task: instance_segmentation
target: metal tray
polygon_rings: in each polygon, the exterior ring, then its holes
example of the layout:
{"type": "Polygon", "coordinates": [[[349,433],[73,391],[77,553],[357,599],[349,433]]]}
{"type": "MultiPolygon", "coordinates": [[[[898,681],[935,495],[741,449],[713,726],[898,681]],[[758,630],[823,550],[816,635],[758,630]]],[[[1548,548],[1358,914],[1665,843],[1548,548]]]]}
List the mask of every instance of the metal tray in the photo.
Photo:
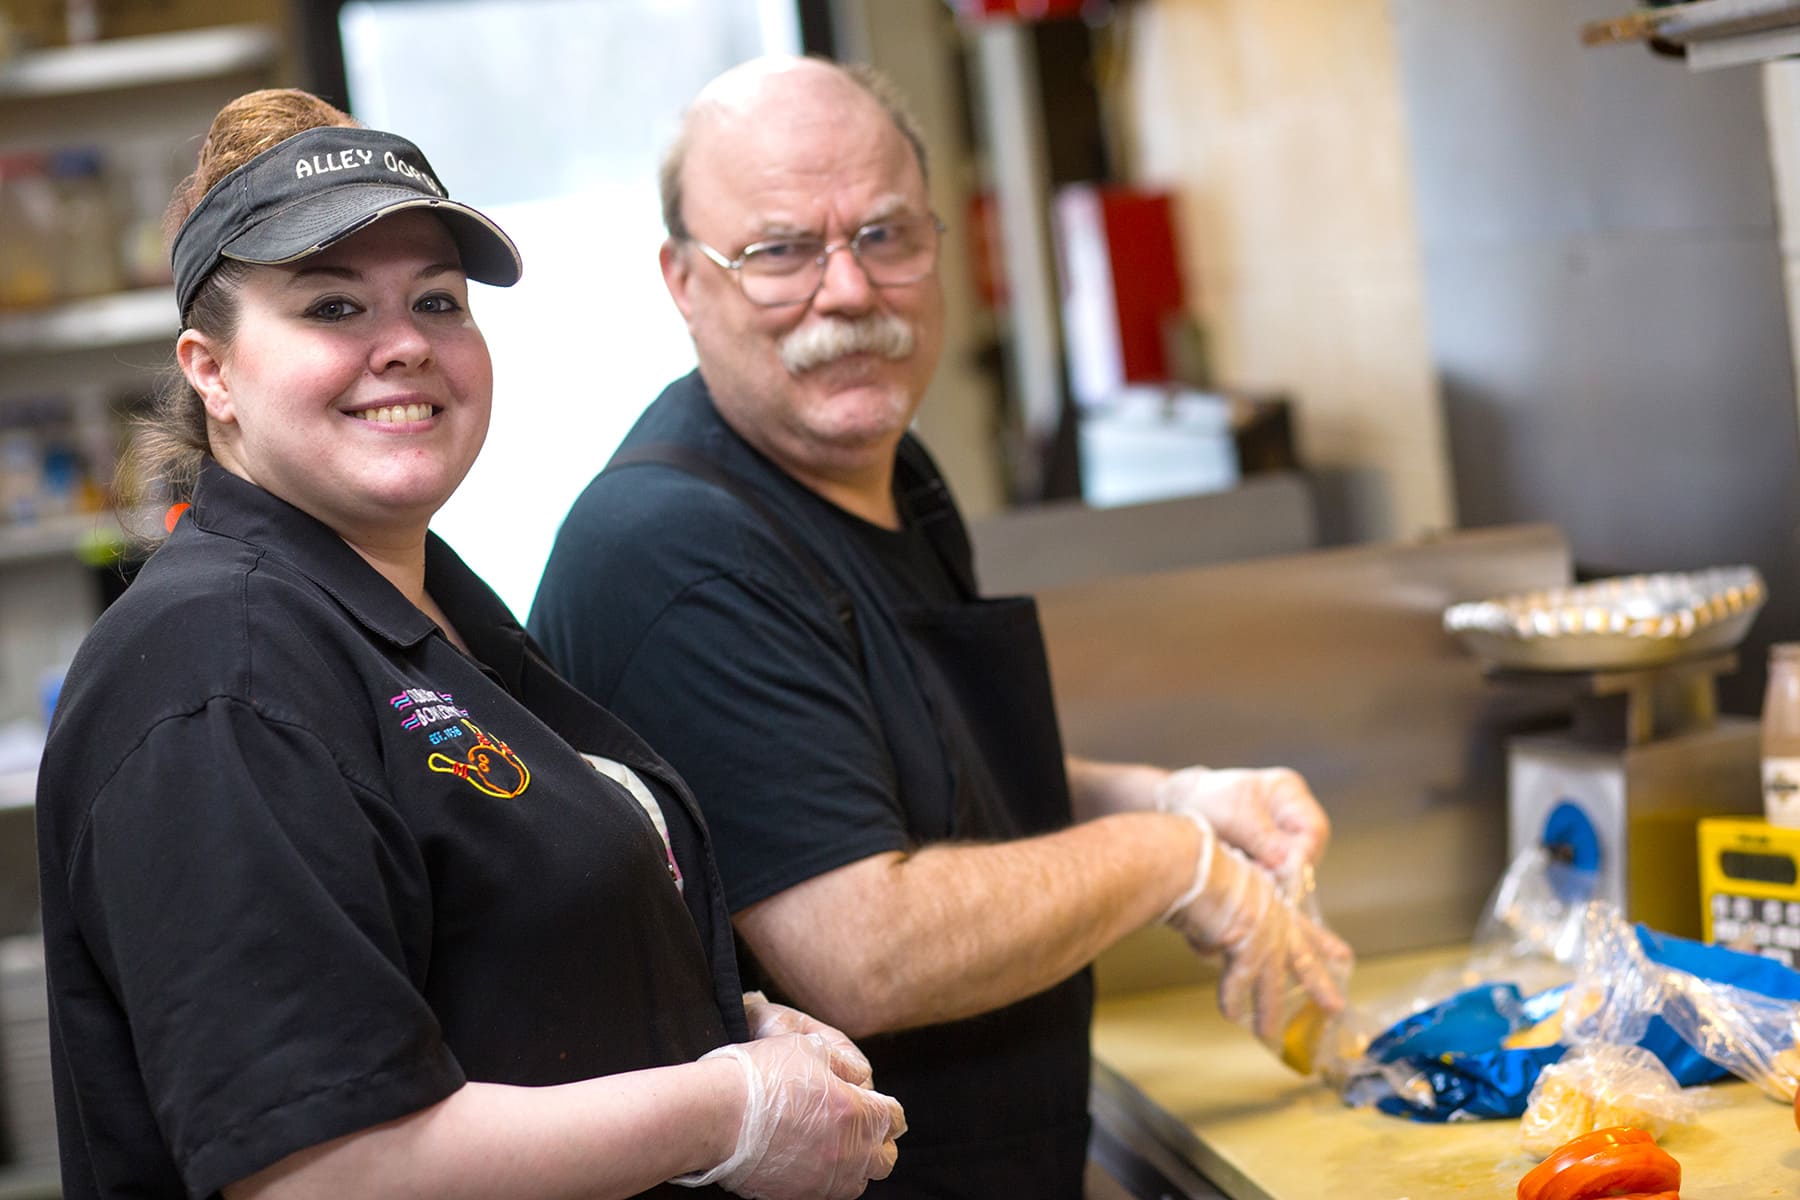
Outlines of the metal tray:
{"type": "Polygon", "coordinates": [[[1728,650],[1740,643],[1767,597],[1763,581],[1754,567],[1733,565],[1689,573],[1663,573],[1617,577],[1574,586],[1454,605],[1444,611],[1444,626],[1477,656],[1506,669],[1581,671],[1652,666],[1685,657],[1728,650]]]}

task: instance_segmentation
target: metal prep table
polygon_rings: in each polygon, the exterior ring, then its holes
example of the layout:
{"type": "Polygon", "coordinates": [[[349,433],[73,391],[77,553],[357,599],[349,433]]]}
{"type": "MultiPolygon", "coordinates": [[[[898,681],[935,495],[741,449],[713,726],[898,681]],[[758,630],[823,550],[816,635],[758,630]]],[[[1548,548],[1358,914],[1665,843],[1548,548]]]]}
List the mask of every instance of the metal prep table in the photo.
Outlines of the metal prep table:
{"type": "MultiPolygon", "coordinates": [[[[1217,1191],[1168,1192],[1172,1197],[1221,1195],[1239,1200],[1431,1200],[1451,1197],[1508,1200],[1534,1159],[1520,1152],[1516,1120],[1429,1125],[1346,1106],[1322,1084],[1295,1076],[1247,1032],[1221,1017],[1209,987],[1163,989],[1101,1000],[1095,1017],[1096,1116],[1181,1174],[1174,1182],[1207,1180],[1217,1191]]],[[[1800,1136],[1791,1107],[1771,1100],[1748,1083],[1733,1081],[1709,1088],[1711,1102],[1696,1125],[1672,1130],[1661,1144],[1683,1164],[1683,1200],[1800,1199],[1800,1136]]],[[[1466,945],[1392,955],[1359,963],[1351,988],[1353,1000],[1366,1003],[1388,997],[1435,968],[1454,966],[1466,959],[1466,945]]]]}

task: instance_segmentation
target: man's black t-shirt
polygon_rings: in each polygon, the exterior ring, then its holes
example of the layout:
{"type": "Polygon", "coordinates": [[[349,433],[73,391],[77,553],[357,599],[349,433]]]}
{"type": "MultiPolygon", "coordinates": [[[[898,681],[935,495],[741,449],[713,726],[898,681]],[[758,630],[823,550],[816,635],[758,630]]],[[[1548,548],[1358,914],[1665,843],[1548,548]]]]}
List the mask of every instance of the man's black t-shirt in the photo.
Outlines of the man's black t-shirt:
{"type": "MultiPolygon", "coordinates": [[[[1008,794],[978,827],[961,822],[963,788],[1020,747],[982,741],[960,698],[916,651],[909,608],[976,607],[966,540],[952,505],[929,505],[937,538],[909,519],[897,533],[860,521],[798,484],[729,429],[697,373],[672,383],[644,414],[620,450],[631,466],[612,466],[591,484],[565,518],[537,594],[529,626],[560,671],[658,745],[688,780],[705,811],[734,913],[834,868],[943,840],[1023,837],[1068,825],[1067,800],[1008,794]],[[703,474],[658,459],[671,445],[725,473],[756,499],[754,508],[703,474]],[[842,620],[842,596],[849,597],[855,620],[842,620]]],[[[863,1039],[879,1085],[906,1104],[909,1128],[892,1178],[869,1186],[871,1196],[996,1196],[1032,1176],[1031,1195],[1077,1196],[1087,1132],[1087,1018],[1085,976],[970,1020],[863,1039]]],[[[900,452],[923,496],[942,486],[922,449],[908,440],[900,452]]],[[[1021,678],[1018,709],[1049,710],[1048,677],[1039,684],[1021,678]]],[[[747,960],[755,982],[771,983],[747,960]]]]}
{"type": "Polygon", "coordinates": [[[67,1195],[207,1195],[299,1149],[423,1109],[470,1080],[540,1086],[690,1060],[745,1033],[728,923],[702,825],[680,780],[625,727],[557,677],[496,598],[434,537],[428,546],[427,587],[471,649],[466,655],[323,524],[209,463],[190,514],[93,630],[67,676],[39,778],[40,850],[59,1126],[67,1195]],[[642,782],[670,831],[665,844],[646,808],[605,773],[642,782]]]}
{"type": "Polygon", "coordinates": [[[938,550],[917,523],[908,523],[898,530],[889,530],[834,508],[832,514],[842,526],[882,567],[881,575],[889,596],[896,605],[950,605],[963,599],[957,584],[938,550]]]}
{"type": "MultiPolygon", "coordinates": [[[[910,800],[929,807],[939,798],[910,797],[904,765],[930,771],[915,790],[948,792],[950,771],[922,696],[909,713],[884,713],[868,685],[869,675],[908,680],[914,672],[895,630],[880,625],[895,583],[878,564],[807,536],[824,569],[854,596],[861,629],[851,631],[772,525],[729,494],[673,469],[638,467],[607,472],[592,483],[565,519],[534,602],[529,628],[562,674],[656,743],[660,735],[705,809],[730,907],[735,912],[826,871],[885,852],[907,850],[943,830],[916,829],[908,817],[910,800]]],[[[865,533],[887,533],[848,516],[775,471],[723,424],[695,374],[677,382],[647,411],[628,443],[681,442],[753,484],[790,534],[809,522],[851,522],[865,533]]]]}

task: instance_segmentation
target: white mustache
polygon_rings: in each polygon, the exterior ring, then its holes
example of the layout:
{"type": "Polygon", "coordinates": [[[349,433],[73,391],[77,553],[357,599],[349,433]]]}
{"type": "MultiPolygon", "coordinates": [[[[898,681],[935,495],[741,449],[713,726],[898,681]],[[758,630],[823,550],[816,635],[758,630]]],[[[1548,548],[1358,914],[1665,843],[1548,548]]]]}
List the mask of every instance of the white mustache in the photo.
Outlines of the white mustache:
{"type": "Polygon", "coordinates": [[[781,340],[779,352],[783,364],[790,373],[799,374],[852,354],[871,353],[895,360],[907,357],[914,349],[914,334],[909,325],[897,316],[885,313],[873,313],[857,319],[824,318],[800,327],[781,340]]]}

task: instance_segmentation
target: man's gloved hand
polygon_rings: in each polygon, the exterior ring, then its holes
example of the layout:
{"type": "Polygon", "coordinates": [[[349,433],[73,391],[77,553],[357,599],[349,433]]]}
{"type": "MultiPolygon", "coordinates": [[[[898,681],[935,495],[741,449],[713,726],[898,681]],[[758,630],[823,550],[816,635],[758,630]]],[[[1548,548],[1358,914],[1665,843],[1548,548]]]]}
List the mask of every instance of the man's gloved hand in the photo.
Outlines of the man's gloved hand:
{"type": "Polygon", "coordinates": [[[1328,1014],[1342,1010],[1344,999],[1334,977],[1353,957],[1348,945],[1282,902],[1275,879],[1234,847],[1222,845],[1204,818],[1192,812],[1186,814],[1203,833],[1194,883],[1163,918],[1176,928],[1199,953],[1222,953],[1225,967],[1219,991],[1221,1011],[1234,1022],[1250,1016],[1256,1036],[1271,1044],[1280,1035],[1289,988],[1299,987],[1328,1014]]]}
{"type": "Polygon", "coordinates": [[[853,1073],[843,1076],[851,1082],[866,1087],[872,1085],[872,1069],[866,1057],[850,1038],[834,1027],[792,1007],[769,1001],[760,990],[743,993],[746,1020],[752,1040],[792,1033],[820,1035],[840,1057],[840,1074],[845,1066],[851,1068],[853,1073]]]}
{"type": "Polygon", "coordinates": [[[734,1152],[727,1160],[707,1172],[679,1177],[672,1182],[694,1187],[712,1184],[753,1200],[844,1200],[861,1195],[870,1179],[886,1178],[898,1157],[895,1141],[906,1129],[903,1110],[897,1100],[854,1083],[853,1076],[867,1069],[834,1049],[823,1035],[789,1033],[719,1047],[702,1058],[732,1057],[743,1070],[748,1094],[734,1152]]]}
{"type": "Polygon", "coordinates": [[[1286,768],[1212,770],[1204,767],[1190,767],[1170,773],[1156,788],[1155,805],[1161,811],[1192,814],[1205,818],[1225,843],[1238,848],[1273,872],[1293,870],[1303,863],[1316,864],[1322,856],[1329,836],[1329,821],[1300,774],[1286,768]]]}

